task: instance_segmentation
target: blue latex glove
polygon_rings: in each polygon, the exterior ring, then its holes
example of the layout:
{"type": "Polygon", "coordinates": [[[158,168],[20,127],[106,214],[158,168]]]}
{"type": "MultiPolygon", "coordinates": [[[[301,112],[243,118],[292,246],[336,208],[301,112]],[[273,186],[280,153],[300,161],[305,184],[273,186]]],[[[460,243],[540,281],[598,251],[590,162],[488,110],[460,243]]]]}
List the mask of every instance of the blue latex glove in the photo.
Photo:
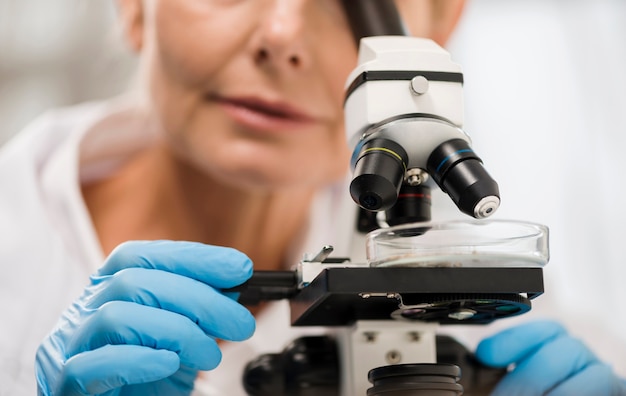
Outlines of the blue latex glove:
{"type": "Polygon", "coordinates": [[[496,396],[513,396],[517,395],[530,396],[540,395],[559,396],[577,396],[626,395],[626,381],[616,376],[608,365],[601,363],[592,352],[580,341],[570,336],[560,324],[552,321],[538,321],[511,328],[484,340],[479,344],[476,353],[477,358],[487,365],[498,367],[514,365],[514,369],[501,380],[492,394],[496,396]]]}
{"type": "Polygon", "coordinates": [[[234,287],[246,281],[252,275],[252,263],[245,255],[233,249],[188,242],[159,241],[155,242],[131,242],[121,245],[112,253],[81,296],[62,316],[54,331],[43,341],[36,355],[36,376],[40,395],[66,396],[99,394],[114,395],[187,395],[191,393],[198,370],[211,370],[219,364],[222,355],[214,338],[237,341],[250,337],[256,328],[254,318],[248,310],[231,298],[220,293],[219,289],[234,287]]]}

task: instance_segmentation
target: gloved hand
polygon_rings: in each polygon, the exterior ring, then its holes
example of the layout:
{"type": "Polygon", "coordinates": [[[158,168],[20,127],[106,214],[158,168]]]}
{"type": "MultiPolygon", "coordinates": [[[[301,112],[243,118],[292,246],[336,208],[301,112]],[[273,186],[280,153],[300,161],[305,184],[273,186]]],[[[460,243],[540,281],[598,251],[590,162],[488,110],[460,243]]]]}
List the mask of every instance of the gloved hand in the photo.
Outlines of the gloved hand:
{"type": "Polygon", "coordinates": [[[501,395],[512,396],[518,395],[531,396],[539,395],[560,396],[575,396],[626,395],[626,382],[614,374],[609,366],[600,362],[592,352],[580,341],[570,336],[560,324],[552,321],[538,321],[511,328],[484,340],[477,346],[476,357],[487,365],[498,367],[516,366],[497,385],[492,395],[497,396],[501,395]]]}
{"type": "Polygon", "coordinates": [[[246,281],[252,275],[252,263],[245,255],[233,249],[188,242],[159,241],[155,242],[128,242],[115,249],[84,291],[82,295],[62,316],[54,331],[40,345],[36,358],[36,374],[39,395],[64,396],[100,394],[113,395],[187,395],[191,393],[198,370],[211,370],[219,364],[222,355],[214,338],[237,341],[250,337],[255,329],[254,317],[244,307],[218,290],[233,287],[246,281]]]}

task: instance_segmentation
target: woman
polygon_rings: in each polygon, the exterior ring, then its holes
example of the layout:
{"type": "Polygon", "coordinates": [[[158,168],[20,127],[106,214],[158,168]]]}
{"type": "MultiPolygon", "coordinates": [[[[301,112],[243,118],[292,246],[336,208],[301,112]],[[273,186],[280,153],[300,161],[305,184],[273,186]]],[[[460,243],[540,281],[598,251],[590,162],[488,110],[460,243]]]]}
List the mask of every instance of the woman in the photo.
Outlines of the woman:
{"type": "MultiPolygon", "coordinates": [[[[254,269],[277,269],[291,266],[303,252],[345,237],[326,214],[338,210],[349,154],[343,130],[343,84],[356,59],[356,49],[339,0],[270,0],[253,2],[230,0],[120,0],[119,7],[128,42],[141,58],[141,95],[59,111],[38,121],[4,149],[0,161],[0,178],[14,193],[0,198],[0,209],[9,221],[2,222],[10,241],[2,245],[0,256],[11,278],[1,287],[14,302],[4,312],[3,362],[3,384],[12,383],[11,394],[32,394],[32,358],[37,348],[36,377],[39,393],[49,395],[84,394],[188,394],[195,388],[206,387],[205,393],[237,395],[240,372],[217,371],[209,377],[197,373],[217,367],[222,356],[216,339],[240,341],[252,336],[256,325],[252,313],[218,290],[244,283],[254,269]],[[123,242],[139,240],[162,240],[158,242],[123,242]],[[19,223],[17,231],[7,228],[19,223]]],[[[407,0],[397,3],[413,33],[445,42],[457,19],[463,3],[407,0]]],[[[256,337],[271,334],[279,347],[285,342],[274,325],[259,324],[256,337]]],[[[530,339],[524,347],[535,348],[543,339],[530,339]]],[[[581,370],[553,378],[557,384],[581,370]]],[[[550,327],[550,337],[567,335],[550,327]]],[[[518,361],[519,355],[513,361],[493,360],[504,365],[518,361]]]]}

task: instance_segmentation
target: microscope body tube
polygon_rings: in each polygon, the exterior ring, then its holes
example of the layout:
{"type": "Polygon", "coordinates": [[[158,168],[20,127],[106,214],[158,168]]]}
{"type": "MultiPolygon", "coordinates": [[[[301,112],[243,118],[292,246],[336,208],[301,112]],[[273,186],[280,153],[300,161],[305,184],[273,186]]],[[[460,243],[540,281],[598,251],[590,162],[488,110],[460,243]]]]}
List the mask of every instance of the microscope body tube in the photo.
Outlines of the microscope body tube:
{"type": "Polygon", "coordinates": [[[354,173],[350,193],[357,204],[369,211],[389,210],[394,204],[398,194],[389,194],[391,190],[399,191],[402,178],[398,181],[397,172],[418,168],[428,172],[440,188],[449,195],[462,212],[477,218],[489,217],[496,210],[500,202],[497,184],[483,168],[481,160],[470,148],[471,140],[463,130],[463,76],[459,65],[451,61],[449,53],[429,39],[400,36],[379,36],[362,39],[359,52],[359,65],[348,78],[345,103],[346,127],[350,145],[354,148],[351,162],[354,173]],[[390,160],[384,157],[389,150],[379,150],[372,156],[374,138],[377,142],[386,142],[380,148],[389,149],[389,142],[394,142],[407,153],[406,162],[398,162],[395,170],[390,170],[390,160]],[[450,141],[458,142],[454,144],[445,144],[450,141]],[[449,148],[458,148],[450,153],[449,148]]]}
{"type": "Polygon", "coordinates": [[[354,145],[361,138],[360,134],[372,126],[396,117],[418,113],[444,119],[460,129],[463,123],[463,79],[461,67],[452,61],[448,52],[444,50],[431,40],[421,38],[402,36],[376,36],[363,38],[360,43],[357,67],[348,76],[346,86],[346,100],[344,106],[346,117],[346,132],[354,145]],[[411,89],[411,78],[422,75],[428,79],[428,91],[417,96],[411,89]]]}

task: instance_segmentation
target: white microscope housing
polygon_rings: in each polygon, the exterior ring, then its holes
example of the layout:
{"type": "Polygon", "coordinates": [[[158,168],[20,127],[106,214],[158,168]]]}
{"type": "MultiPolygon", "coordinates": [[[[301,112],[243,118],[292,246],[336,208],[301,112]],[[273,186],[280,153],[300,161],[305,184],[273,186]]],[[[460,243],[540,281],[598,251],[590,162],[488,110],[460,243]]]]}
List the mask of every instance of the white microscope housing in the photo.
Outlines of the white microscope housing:
{"type": "Polygon", "coordinates": [[[470,147],[471,141],[461,128],[463,124],[463,76],[460,66],[452,61],[448,52],[429,39],[401,36],[376,36],[362,39],[359,52],[359,64],[348,78],[345,103],[346,129],[353,152],[352,164],[355,175],[350,189],[355,202],[365,209],[372,211],[386,210],[394,204],[402,182],[417,184],[424,182],[430,174],[443,191],[447,192],[463,212],[477,218],[487,217],[496,211],[500,201],[497,185],[482,167],[481,161],[470,147]]]}

